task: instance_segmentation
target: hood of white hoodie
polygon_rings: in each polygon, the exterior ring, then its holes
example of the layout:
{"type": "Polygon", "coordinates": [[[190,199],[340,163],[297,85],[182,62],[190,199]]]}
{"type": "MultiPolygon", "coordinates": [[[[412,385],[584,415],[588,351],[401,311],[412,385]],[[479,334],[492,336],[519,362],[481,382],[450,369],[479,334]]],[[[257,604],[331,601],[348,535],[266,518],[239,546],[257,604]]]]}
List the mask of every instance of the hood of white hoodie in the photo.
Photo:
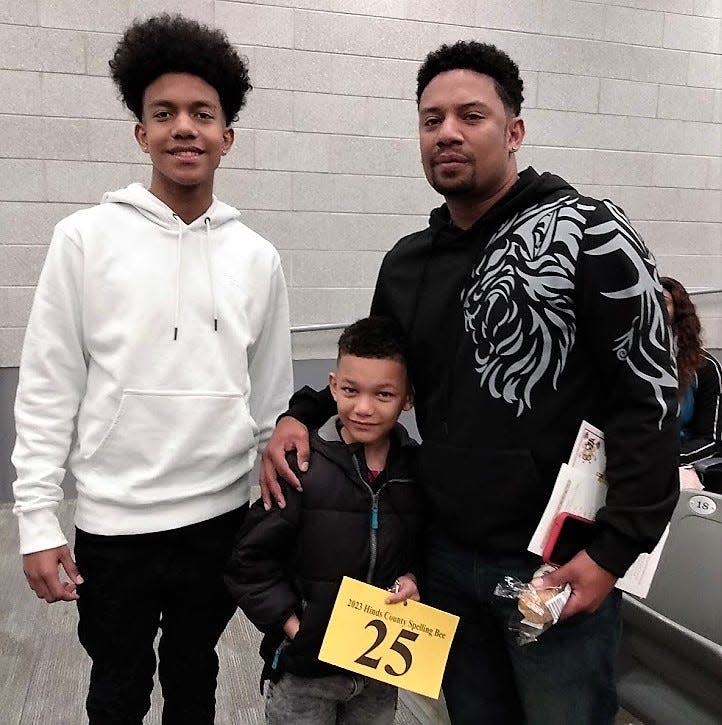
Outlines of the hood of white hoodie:
{"type": "MultiPolygon", "coordinates": [[[[177,229],[180,219],[174,211],[139,183],[133,183],[126,187],[115,191],[106,192],[102,198],[102,203],[114,203],[131,205],[151,221],[167,229],[177,229]]],[[[211,206],[201,216],[186,226],[190,229],[205,225],[207,218],[210,224],[210,228],[214,229],[229,221],[240,218],[240,211],[220,201],[213,195],[211,206]]]]}
{"type": "Polygon", "coordinates": [[[180,279],[183,253],[183,235],[205,228],[206,237],[204,254],[209,286],[213,302],[212,317],[209,321],[217,331],[218,325],[218,313],[216,299],[216,284],[209,259],[210,253],[209,249],[211,234],[228,222],[240,219],[240,211],[220,201],[213,195],[210,207],[201,215],[188,225],[173,210],[139,183],[133,183],[123,189],[105,193],[102,199],[102,203],[130,205],[149,221],[177,234],[177,272],[175,296],[175,309],[173,333],[176,340],[178,333],[180,308],[183,292],[180,279]]]}

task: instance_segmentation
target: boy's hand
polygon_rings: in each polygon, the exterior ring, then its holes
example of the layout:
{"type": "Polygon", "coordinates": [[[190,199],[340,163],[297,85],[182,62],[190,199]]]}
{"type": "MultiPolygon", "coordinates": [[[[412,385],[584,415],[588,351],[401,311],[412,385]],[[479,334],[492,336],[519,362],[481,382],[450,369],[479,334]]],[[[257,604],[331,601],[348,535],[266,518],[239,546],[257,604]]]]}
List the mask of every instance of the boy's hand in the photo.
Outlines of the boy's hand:
{"type": "Polygon", "coordinates": [[[385,600],[385,604],[392,604],[400,602],[404,602],[409,599],[416,601],[420,600],[419,593],[416,580],[413,574],[409,573],[399,577],[396,581],[391,594],[385,600]]]}
{"type": "Polygon", "coordinates": [[[560,621],[579,613],[590,613],[595,611],[615,586],[618,578],[600,566],[588,555],[586,551],[582,550],[567,563],[556,570],[542,577],[532,580],[532,587],[541,588],[570,584],[572,591],[570,596],[560,615],[560,621]]]}
{"type": "Polygon", "coordinates": [[[301,422],[290,416],[284,416],[278,422],[267,444],[262,453],[262,458],[259,481],[264,508],[270,510],[273,498],[280,508],[285,508],[286,503],[278,481],[279,475],[298,491],[303,491],[300,482],[289,466],[285,456],[288,451],[296,450],[299,469],[305,472],[308,468],[310,456],[308,429],[301,422]]]}
{"type": "Polygon", "coordinates": [[[300,627],[300,622],[297,616],[293,613],[286,621],[283,625],[284,632],[289,639],[292,640],[294,639],[300,627]]]}
{"type": "Polygon", "coordinates": [[[51,603],[58,601],[73,601],[79,598],[75,587],[84,582],[81,577],[67,545],[63,546],[23,555],[23,569],[31,589],[35,592],[37,597],[51,603]],[[68,583],[60,580],[58,569],[58,565],[62,565],[70,580],[68,583]]]}

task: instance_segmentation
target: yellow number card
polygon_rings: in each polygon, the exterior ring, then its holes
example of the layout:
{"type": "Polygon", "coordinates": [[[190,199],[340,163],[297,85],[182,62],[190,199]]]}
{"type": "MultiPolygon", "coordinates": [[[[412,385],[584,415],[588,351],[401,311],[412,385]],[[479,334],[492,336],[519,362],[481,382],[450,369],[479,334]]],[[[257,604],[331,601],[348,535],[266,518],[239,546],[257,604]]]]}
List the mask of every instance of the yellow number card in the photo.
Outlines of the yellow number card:
{"type": "Polygon", "coordinates": [[[443,674],[452,640],[460,618],[456,616],[414,601],[389,605],[384,603],[390,592],[344,576],[325,635],[319,655],[319,659],[357,673],[438,699],[443,674]]]}

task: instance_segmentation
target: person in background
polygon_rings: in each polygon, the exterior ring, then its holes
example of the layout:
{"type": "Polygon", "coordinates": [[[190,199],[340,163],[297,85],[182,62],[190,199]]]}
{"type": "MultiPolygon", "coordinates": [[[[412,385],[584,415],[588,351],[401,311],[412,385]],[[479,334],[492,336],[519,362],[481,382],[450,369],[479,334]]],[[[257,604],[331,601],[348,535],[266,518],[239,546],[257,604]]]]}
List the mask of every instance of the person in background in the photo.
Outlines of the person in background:
{"type": "Polygon", "coordinates": [[[695,306],[683,285],[673,277],[662,277],[663,294],[674,337],[675,349],[679,380],[680,422],[680,463],[683,468],[680,473],[683,487],[685,478],[694,475],[691,469],[692,464],[713,457],[722,455],[722,367],[717,359],[702,347],[701,326],[695,306]]]}
{"type": "Polygon", "coordinates": [[[240,222],[240,213],[213,195],[215,170],[235,139],[232,124],[251,87],[245,63],[223,33],[180,16],[163,15],[131,24],[119,42],[109,67],[126,105],[136,115],[135,138],[152,163],[149,188],[137,183],[105,195],[101,204],[74,213],[57,224],[37,288],[23,348],[15,411],[17,440],[12,460],[18,473],[14,488],[24,570],[30,587],[46,602],[78,600],[78,638],[93,661],[86,704],[90,725],[140,725],[149,708],[156,662],[154,642],[159,629],[158,672],[163,694],[163,725],[213,725],[218,662],[215,646],[236,608],[221,575],[248,506],[251,473],[259,444],[266,439],[291,390],[292,372],[287,294],[279,256],[273,246],[240,222]],[[75,561],[57,516],[67,458],[77,482],[75,561]],[[70,580],[61,581],[60,565],[70,580]]]}

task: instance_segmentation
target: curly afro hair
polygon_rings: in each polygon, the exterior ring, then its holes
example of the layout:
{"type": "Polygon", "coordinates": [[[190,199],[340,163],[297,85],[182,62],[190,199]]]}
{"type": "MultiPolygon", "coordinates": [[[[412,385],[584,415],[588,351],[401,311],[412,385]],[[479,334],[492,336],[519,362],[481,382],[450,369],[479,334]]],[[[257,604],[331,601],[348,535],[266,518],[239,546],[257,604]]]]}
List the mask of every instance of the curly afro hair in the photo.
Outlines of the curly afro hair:
{"type": "Polygon", "coordinates": [[[138,20],[128,27],[117,46],[113,57],[109,62],[112,77],[119,89],[122,100],[141,122],[143,95],[149,85],[164,73],[188,73],[201,78],[218,92],[226,123],[234,121],[252,87],[249,80],[247,62],[235,50],[224,33],[179,15],[162,14],[145,20],[138,20]]]}
{"type": "Polygon", "coordinates": [[[445,44],[436,50],[428,54],[417,74],[417,106],[424,90],[434,77],[443,72],[458,69],[469,69],[489,76],[494,80],[497,92],[506,108],[518,117],[523,101],[523,82],[519,76],[519,67],[507,54],[491,44],[480,43],[475,41],[459,41],[452,45],[445,44]]]}

